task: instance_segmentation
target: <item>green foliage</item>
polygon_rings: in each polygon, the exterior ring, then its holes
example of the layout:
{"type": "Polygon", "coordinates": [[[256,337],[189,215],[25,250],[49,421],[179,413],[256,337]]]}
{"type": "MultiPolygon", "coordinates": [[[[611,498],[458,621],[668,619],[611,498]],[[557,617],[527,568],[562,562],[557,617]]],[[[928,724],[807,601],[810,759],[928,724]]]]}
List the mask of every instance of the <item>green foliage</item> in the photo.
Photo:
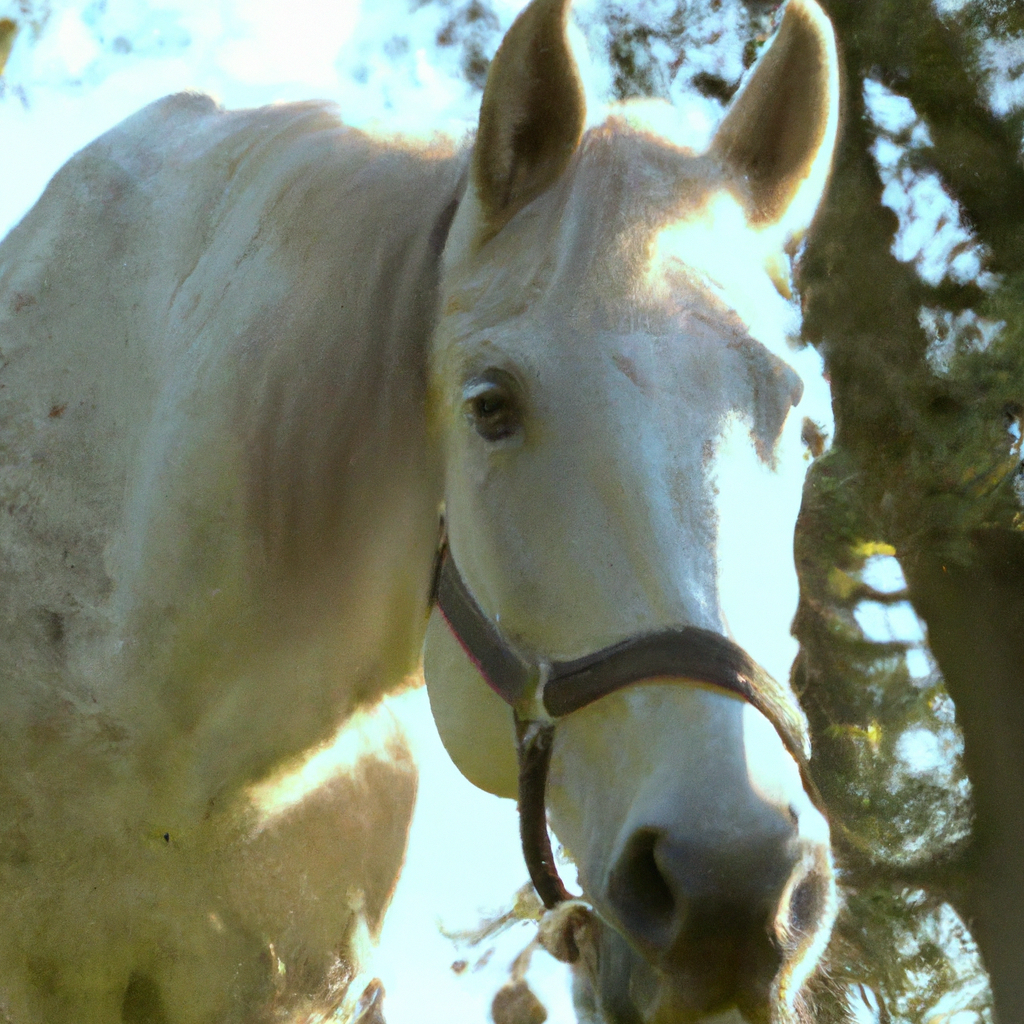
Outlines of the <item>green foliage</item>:
{"type": "MultiPolygon", "coordinates": [[[[983,639],[971,619],[1011,617],[1023,579],[998,592],[991,584],[993,538],[1004,553],[1019,548],[1022,504],[1020,434],[1024,384],[1024,176],[1019,165],[1020,118],[1010,110],[998,115],[1000,86],[983,60],[984,48],[1017,17],[1008,6],[968,4],[944,20],[926,0],[834,0],[828,4],[845,55],[847,117],[830,196],[802,265],[807,332],[824,350],[833,385],[837,423],[836,446],[809,479],[798,548],[803,600],[797,628],[803,647],[800,681],[816,735],[816,772],[834,815],[848,899],[831,957],[833,979],[870,988],[881,1002],[880,1020],[936,1021],[957,1008],[989,1021],[992,1010],[979,959],[960,918],[1013,895],[1001,890],[990,865],[1009,862],[1012,852],[994,839],[1018,810],[994,772],[985,741],[1014,733],[1016,677],[991,666],[1018,661],[1012,628],[983,639]],[[868,595],[834,585],[858,574],[857,544],[861,538],[883,538],[894,546],[911,582],[908,595],[925,614],[945,675],[915,681],[893,645],[865,645],[851,621],[851,603],[868,595]],[[946,212],[933,229],[936,237],[956,216],[964,239],[928,277],[898,244],[918,189],[929,182],[946,212]],[[862,91],[867,77],[909,101],[928,142],[904,149],[887,180],[875,148],[883,136],[862,91]],[[900,766],[901,742],[924,729],[945,752],[942,769],[923,777],[900,766]],[[958,273],[953,261],[971,246],[979,257],[975,273],[958,273]],[[967,733],[966,759],[952,721],[952,694],[967,733]],[[968,766],[976,797],[973,839],[968,766]],[[979,607],[978,592],[993,595],[979,607]]],[[[929,216],[921,201],[917,228],[929,216]]]]}
{"type": "Polygon", "coordinates": [[[0,76],[2,76],[6,62],[13,46],[14,39],[17,33],[17,26],[16,22],[9,18],[2,18],[0,21],[0,76]]]}
{"type": "Polygon", "coordinates": [[[819,999],[818,1021],[843,1021],[847,1001],[867,990],[880,1006],[879,1019],[907,1024],[931,1021],[943,999],[955,999],[955,1009],[975,1009],[979,1023],[991,1020],[984,973],[965,925],[946,902],[951,895],[949,869],[969,843],[971,820],[970,789],[960,755],[962,740],[953,722],[953,707],[938,672],[914,677],[907,666],[907,642],[877,643],[866,638],[853,614],[863,600],[889,606],[906,599],[906,592],[879,593],[861,579],[866,560],[893,552],[888,544],[865,543],[877,525],[861,501],[864,491],[856,465],[845,451],[836,449],[816,462],[807,486],[796,546],[802,597],[795,628],[803,649],[795,680],[815,737],[814,773],[829,807],[845,902],[829,957],[829,968],[819,999]],[[923,735],[932,739],[941,755],[937,769],[921,775],[902,753],[905,740],[923,735]]]}
{"type": "Polygon", "coordinates": [[[655,96],[668,98],[682,91],[694,91],[724,104],[735,94],[741,72],[751,65],[775,28],[779,5],[766,0],[652,0],[640,3],[617,0],[601,0],[580,18],[593,50],[607,61],[612,74],[612,93],[618,99],[655,96]],[[714,59],[714,52],[738,42],[742,60],[714,59]]]}
{"type": "Polygon", "coordinates": [[[449,15],[435,37],[437,45],[442,48],[455,48],[460,50],[460,68],[465,79],[476,88],[483,89],[490,64],[490,58],[499,43],[501,24],[491,5],[480,0],[469,0],[463,3],[456,3],[451,0],[414,0],[414,10],[433,2],[445,8],[449,15]]]}
{"type": "MultiPolygon", "coordinates": [[[[880,1008],[879,1019],[888,1023],[922,1021],[928,1024],[940,1024],[956,1011],[986,1024],[992,1020],[985,974],[966,929],[949,907],[938,902],[924,890],[880,884],[851,892],[833,942],[831,986],[855,994],[871,992],[880,1008]]],[[[833,1000],[830,1019],[842,1020],[840,1007],[833,1000]]]]}

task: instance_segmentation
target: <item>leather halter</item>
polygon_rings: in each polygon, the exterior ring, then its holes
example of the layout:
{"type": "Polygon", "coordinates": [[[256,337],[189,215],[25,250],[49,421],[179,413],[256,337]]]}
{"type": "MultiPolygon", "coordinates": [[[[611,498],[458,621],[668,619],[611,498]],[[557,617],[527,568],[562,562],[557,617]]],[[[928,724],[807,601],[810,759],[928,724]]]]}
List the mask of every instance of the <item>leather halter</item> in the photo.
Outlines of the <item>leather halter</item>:
{"type": "Polygon", "coordinates": [[[805,720],[794,706],[793,696],[731,640],[715,632],[689,625],[635,636],[580,658],[562,662],[549,662],[516,649],[476,603],[444,543],[440,551],[434,590],[435,603],[453,634],[487,683],[514,710],[517,738],[520,831],[525,861],[538,894],[548,909],[572,897],[562,883],[554,863],[546,821],[546,781],[556,720],[636,682],[662,677],[711,685],[736,695],[752,705],[772,723],[797,764],[807,793],[820,809],[821,801],[808,770],[810,751],[805,720]]]}

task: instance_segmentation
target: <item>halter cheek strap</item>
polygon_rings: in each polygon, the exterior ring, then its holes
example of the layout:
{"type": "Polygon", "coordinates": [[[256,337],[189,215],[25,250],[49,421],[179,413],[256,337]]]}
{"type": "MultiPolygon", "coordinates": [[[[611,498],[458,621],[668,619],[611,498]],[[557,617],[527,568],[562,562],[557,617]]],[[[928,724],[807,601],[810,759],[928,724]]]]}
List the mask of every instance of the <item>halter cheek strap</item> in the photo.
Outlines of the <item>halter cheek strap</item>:
{"type": "Polygon", "coordinates": [[[789,693],[734,642],[714,632],[689,625],[635,636],[578,659],[553,663],[519,652],[476,603],[445,545],[440,552],[435,584],[435,603],[458,642],[490,687],[512,708],[515,714],[519,768],[519,802],[521,842],[531,879],[546,907],[551,908],[570,898],[554,865],[546,821],[546,785],[555,721],[635,682],[664,677],[688,683],[704,683],[726,690],[751,704],[772,723],[799,767],[806,791],[820,809],[821,801],[807,768],[810,752],[806,724],[789,693]]]}

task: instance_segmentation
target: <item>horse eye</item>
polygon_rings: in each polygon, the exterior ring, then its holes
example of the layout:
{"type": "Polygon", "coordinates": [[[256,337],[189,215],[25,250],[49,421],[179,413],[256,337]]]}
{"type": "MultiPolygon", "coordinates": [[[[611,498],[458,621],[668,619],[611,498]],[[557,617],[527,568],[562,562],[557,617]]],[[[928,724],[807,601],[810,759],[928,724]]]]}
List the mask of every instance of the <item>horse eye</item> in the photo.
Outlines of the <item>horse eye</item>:
{"type": "Polygon", "coordinates": [[[521,415],[517,399],[515,382],[508,374],[501,371],[493,370],[469,383],[464,393],[466,415],[480,436],[491,443],[511,437],[520,431],[522,424],[521,415]]]}

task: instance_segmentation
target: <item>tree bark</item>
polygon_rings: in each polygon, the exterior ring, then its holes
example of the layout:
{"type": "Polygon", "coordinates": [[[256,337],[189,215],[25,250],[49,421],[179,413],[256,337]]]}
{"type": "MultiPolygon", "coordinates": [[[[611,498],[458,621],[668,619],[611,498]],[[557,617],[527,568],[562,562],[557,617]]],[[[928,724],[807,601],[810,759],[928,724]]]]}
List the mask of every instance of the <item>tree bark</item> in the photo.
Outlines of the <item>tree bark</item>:
{"type": "Polygon", "coordinates": [[[969,880],[965,896],[970,925],[991,978],[998,1019],[1002,1024],[1024,1021],[1024,534],[993,529],[975,536],[976,560],[963,568],[926,552],[919,553],[909,571],[912,599],[928,625],[931,648],[941,667],[965,737],[965,761],[972,784],[975,812],[974,837],[968,857],[969,880]]]}

